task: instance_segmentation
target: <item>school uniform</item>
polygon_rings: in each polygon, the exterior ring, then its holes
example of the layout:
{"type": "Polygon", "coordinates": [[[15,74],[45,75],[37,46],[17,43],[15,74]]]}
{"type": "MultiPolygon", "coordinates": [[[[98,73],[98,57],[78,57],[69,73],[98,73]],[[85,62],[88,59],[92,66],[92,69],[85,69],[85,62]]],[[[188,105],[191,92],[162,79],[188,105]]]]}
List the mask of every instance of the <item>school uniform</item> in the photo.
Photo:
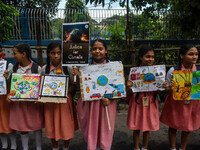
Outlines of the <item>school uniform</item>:
{"type": "MultiPolygon", "coordinates": [[[[7,100],[7,95],[8,94],[4,95],[0,95],[0,133],[5,133],[7,134],[13,132],[13,130],[9,127],[9,123],[10,109],[10,105],[8,101],[7,100]]],[[[13,66],[10,62],[7,66],[7,69],[9,73],[9,77],[12,71],[13,66]]],[[[7,87],[7,93],[10,92],[9,91],[9,87],[7,87]]],[[[4,61],[4,59],[1,60],[4,61]]]]}
{"type": "MultiPolygon", "coordinates": [[[[72,101],[71,93],[68,93],[67,103],[45,103],[44,106],[45,125],[46,137],[51,139],[55,139],[57,141],[60,139],[64,140],[68,140],[73,138],[75,135],[75,130],[79,129],[78,128],[77,117],[76,113],[75,108],[72,101]]],[[[56,75],[56,69],[58,69],[58,68],[62,70],[62,74],[59,75],[65,75],[62,67],[61,64],[57,67],[55,68],[51,63],[50,67],[50,71],[49,75],[56,75]]],[[[42,69],[42,74],[45,74],[46,64],[42,69]]],[[[72,71],[67,71],[70,72],[72,71]]]]}
{"type": "MultiPolygon", "coordinates": [[[[165,102],[160,119],[161,121],[162,122],[172,128],[177,129],[183,131],[193,131],[198,129],[200,125],[200,101],[198,100],[190,100],[189,103],[185,103],[185,101],[183,100],[174,100],[171,92],[166,98],[165,102]]],[[[173,78],[173,71],[175,70],[173,66],[168,72],[167,75],[167,82],[168,86],[169,84],[173,78]]],[[[196,71],[197,69],[198,68],[194,65],[193,64],[192,71],[196,71]]],[[[186,70],[182,64],[181,70],[186,70]]]]}
{"type": "MultiPolygon", "coordinates": [[[[42,129],[44,126],[43,108],[43,104],[42,103],[28,102],[25,101],[21,102],[11,102],[10,105],[10,127],[11,129],[19,131],[24,132],[34,131],[42,129]]],[[[21,74],[29,73],[33,73],[31,68],[34,66],[32,60],[31,62],[28,66],[24,67],[19,66],[16,72],[17,73],[23,73],[21,74]]],[[[42,67],[38,66],[36,71],[35,72],[41,73],[41,68],[42,67]]]]}
{"type": "MultiPolygon", "coordinates": [[[[103,104],[100,100],[90,101],[82,101],[82,97],[79,97],[77,104],[77,108],[79,121],[80,125],[83,135],[84,139],[87,143],[87,150],[96,150],[97,146],[101,148],[103,150],[110,150],[111,148],[113,137],[114,130],[115,126],[116,112],[117,105],[115,100],[111,100],[111,103],[107,106],[109,118],[110,120],[111,130],[109,130],[108,123],[105,106],[103,104]]],[[[106,63],[106,61],[103,62],[106,63]]]]}
{"type": "Polygon", "coordinates": [[[142,132],[149,131],[154,131],[159,130],[159,110],[158,101],[155,94],[157,93],[155,92],[142,92],[138,93],[134,93],[130,98],[128,110],[127,121],[127,125],[129,129],[134,130],[141,130],[142,132]],[[148,102],[144,102],[148,104],[145,104],[143,102],[143,98],[146,97],[148,102]],[[139,95],[137,99],[137,104],[135,100],[136,98],[136,94],[140,94],[139,95]]]}

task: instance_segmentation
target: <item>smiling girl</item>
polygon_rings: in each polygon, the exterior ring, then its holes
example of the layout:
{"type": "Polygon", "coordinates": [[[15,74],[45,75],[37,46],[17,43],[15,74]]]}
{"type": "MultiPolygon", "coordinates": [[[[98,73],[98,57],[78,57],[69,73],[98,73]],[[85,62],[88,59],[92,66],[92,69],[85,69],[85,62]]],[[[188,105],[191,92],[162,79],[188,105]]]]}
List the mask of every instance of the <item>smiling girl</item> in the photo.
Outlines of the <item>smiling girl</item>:
{"type": "MultiPolygon", "coordinates": [[[[129,79],[127,83],[128,88],[127,91],[130,98],[129,106],[128,110],[127,125],[129,129],[133,130],[133,138],[134,148],[135,150],[139,150],[139,135],[141,130],[143,133],[143,145],[142,150],[146,150],[147,149],[150,135],[149,131],[154,131],[159,130],[159,116],[158,101],[156,97],[156,92],[146,92],[134,93],[133,95],[132,88],[133,82],[129,79]]],[[[155,54],[153,48],[149,45],[145,45],[140,48],[139,53],[139,65],[142,66],[152,66],[155,60],[154,58],[155,54]]]]}

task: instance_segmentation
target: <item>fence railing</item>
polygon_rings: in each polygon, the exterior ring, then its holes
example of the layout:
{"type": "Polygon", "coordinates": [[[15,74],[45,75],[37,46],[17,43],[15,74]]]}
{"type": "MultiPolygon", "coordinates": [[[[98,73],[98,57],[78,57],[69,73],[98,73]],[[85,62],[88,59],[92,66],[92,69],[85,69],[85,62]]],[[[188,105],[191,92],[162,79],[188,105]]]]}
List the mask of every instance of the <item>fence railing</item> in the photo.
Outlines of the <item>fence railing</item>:
{"type": "MultiPolygon", "coordinates": [[[[42,40],[57,40],[61,39],[62,35],[62,23],[71,22],[82,22],[89,21],[91,26],[90,27],[91,39],[94,39],[100,37],[108,40],[116,29],[125,40],[125,33],[127,13],[126,9],[91,9],[87,10],[69,9],[60,9],[56,11],[53,10],[37,9],[19,8],[20,15],[14,18],[15,24],[15,28],[11,32],[14,40],[36,40],[37,36],[36,31],[40,28],[42,40]]],[[[179,39],[182,35],[180,29],[174,26],[172,19],[174,15],[170,14],[170,12],[155,12],[155,16],[154,19],[150,17],[146,17],[139,12],[130,9],[129,17],[130,19],[131,33],[134,40],[143,40],[141,39],[150,40],[168,40],[179,39]]]]}

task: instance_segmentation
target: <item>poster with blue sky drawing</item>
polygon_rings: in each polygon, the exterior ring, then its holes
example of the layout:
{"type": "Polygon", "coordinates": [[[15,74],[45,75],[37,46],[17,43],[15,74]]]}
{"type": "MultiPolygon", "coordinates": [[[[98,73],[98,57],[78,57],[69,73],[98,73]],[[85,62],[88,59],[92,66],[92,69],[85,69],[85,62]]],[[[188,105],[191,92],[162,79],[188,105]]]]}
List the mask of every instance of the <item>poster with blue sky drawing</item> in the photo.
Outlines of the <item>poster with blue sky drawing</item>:
{"type": "Polygon", "coordinates": [[[200,100],[200,71],[193,71],[192,84],[191,95],[191,99],[198,100],[200,100]]]}
{"type": "Polygon", "coordinates": [[[119,98],[126,97],[125,81],[124,76],[123,64],[120,62],[111,62],[109,63],[103,64],[99,64],[87,66],[80,67],[80,78],[81,96],[83,101],[87,101],[98,100],[104,98],[119,98]]]}
{"type": "Polygon", "coordinates": [[[154,66],[148,66],[134,67],[130,69],[129,80],[132,80],[133,82],[133,84],[132,91],[135,92],[154,91],[160,90],[164,90],[164,88],[162,88],[162,86],[165,80],[166,70],[165,65],[156,65],[154,66]]]}

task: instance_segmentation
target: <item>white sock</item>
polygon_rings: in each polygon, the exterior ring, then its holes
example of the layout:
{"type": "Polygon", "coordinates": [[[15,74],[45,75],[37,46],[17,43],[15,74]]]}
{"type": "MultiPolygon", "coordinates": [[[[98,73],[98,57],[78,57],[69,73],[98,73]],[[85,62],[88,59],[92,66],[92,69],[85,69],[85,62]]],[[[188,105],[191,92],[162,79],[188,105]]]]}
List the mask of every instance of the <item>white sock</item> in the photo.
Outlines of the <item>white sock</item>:
{"type": "Polygon", "coordinates": [[[36,143],[36,150],[41,150],[42,148],[41,144],[42,142],[42,131],[40,130],[36,130],[38,131],[34,131],[36,143]]]}
{"type": "Polygon", "coordinates": [[[2,145],[3,150],[4,149],[7,149],[8,148],[8,144],[7,135],[2,133],[1,132],[0,137],[2,145]]]}
{"type": "Polygon", "coordinates": [[[148,149],[144,149],[142,146],[142,150],[146,150],[148,149]]]}
{"type": "Polygon", "coordinates": [[[140,150],[135,148],[134,148],[134,150],[140,150]]]}
{"type": "Polygon", "coordinates": [[[58,148],[54,148],[51,150],[58,150],[58,148]]]}
{"type": "Polygon", "coordinates": [[[69,150],[69,148],[68,147],[64,147],[63,145],[63,150],[69,150]]]}
{"type": "Polygon", "coordinates": [[[16,138],[16,132],[13,132],[9,134],[8,135],[10,139],[11,144],[10,149],[16,150],[17,149],[16,138]]]}
{"type": "Polygon", "coordinates": [[[26,134],[21,134],[21,138],[23,150],[28,150],[28,145],[29,137],[28,133],[26,134]]]}
{"type": "Polygon", "coordinates": [[[170,148],[170,150],[176,150],[176,148],[172,149],[174,148],[170,148]]]}

